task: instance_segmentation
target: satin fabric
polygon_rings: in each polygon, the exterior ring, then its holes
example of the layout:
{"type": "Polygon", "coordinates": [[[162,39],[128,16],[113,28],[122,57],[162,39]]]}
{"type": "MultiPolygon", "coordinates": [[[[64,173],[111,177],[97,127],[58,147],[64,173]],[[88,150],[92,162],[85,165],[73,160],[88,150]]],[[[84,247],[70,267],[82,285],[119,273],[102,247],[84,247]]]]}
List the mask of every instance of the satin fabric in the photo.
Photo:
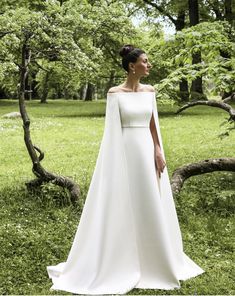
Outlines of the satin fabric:
{"type": "Polygon", "coordinates": [[[96,164],[80,220],[70,252],[66,261],[47,268],[48,273],[53,282],[52,290],[61,290],[78,294],[125,294],[134,288],[155,289],[163,289],[167,290],[180,288],[180,280],[185,280],[205,272],[184,253],[181,234],[178,221],[166,166],[159,179],[154,162],[154,146],[152,137],[149,127],[151,116],[153,115],[163,156],[165,158],[159,124],[155,92],[135,92],[121,93],[107,93],[105,127],[96,164]]]}

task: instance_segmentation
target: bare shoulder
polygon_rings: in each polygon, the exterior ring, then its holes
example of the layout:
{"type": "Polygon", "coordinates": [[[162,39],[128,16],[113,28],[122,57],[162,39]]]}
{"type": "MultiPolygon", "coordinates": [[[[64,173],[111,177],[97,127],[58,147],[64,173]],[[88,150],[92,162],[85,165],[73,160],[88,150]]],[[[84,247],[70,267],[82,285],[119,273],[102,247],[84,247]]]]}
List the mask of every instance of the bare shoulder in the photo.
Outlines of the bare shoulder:
{"type": "Polygon", "coordinates": [[[146,84],[145,86],[144,84],[145,91],[148,92],[155,92],[155,88],[151,85],[150,84],[146,84]]]}
{"type": "Polygon", "coordinates": [[[111,87],[108,91],[108,93],[115,93],[120,91],[121,90],[119,86],[113,86],[115,87],[111,87]]]}
{"type": "MultiPolygon", "coordinates": [[[[122,85],[118,85],[118,86],[111,87],[108,91],[108,93],[125,92],[131,92],[131,90],[123,87],[122,85]]],[[[151,85],[145,84],[140,84],[140,91],[145,92],[155,92],[155,88],[151,85]]]]}

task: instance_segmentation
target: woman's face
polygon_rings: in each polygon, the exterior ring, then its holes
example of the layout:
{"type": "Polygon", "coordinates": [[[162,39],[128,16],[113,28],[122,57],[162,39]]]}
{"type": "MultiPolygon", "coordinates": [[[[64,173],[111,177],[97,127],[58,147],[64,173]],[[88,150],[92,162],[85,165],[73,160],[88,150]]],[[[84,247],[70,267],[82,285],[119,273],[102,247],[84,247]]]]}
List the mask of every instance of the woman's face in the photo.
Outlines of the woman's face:
{"type": "Polygon", "coordinates": [[[148,59],[147,55],[144,53],[140,55],[135,63],[130,63],[131,72],[133,72],[134,71],[136,75],[141,76],[147,76],[149,75],[149,71],[152,66],[149,62],[148,59]]]}

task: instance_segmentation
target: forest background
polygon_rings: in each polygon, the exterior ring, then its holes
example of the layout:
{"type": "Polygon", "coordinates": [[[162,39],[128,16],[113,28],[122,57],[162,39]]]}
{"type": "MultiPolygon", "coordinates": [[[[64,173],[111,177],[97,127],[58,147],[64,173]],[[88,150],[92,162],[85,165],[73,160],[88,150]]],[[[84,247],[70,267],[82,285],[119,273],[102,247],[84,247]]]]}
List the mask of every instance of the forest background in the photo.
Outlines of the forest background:
{"type": "MultiPolygon", "coordinates": [[[[228,107],[234,108],[235,69],[235,23],[234,0],[190,0],[186,1],[160,0],[137,0],[129,1],[101,0],[61,1],[53,0],[2,0],[0,10],[0,122],[1,143],[0,148],[0,188],[1,220],[0,231],[1,249],[0,294],[57,294],[49,290],[51,283],[46,274],[46,266],[65,260],[72,242],[83,207],[97,156],[103,131],[107,89],[122,82],[126,78],[118,52],[123,44],[133,44],[145,50],[153,67],[148,76],[141,82],[155,85],[161,128],[168,167],[170,174],[183,165],[209,158],[217,159],[228,158],[231,164],[206,174],[199,173],[188,179],[180,193],[174,195],[186,253],[207,271],[202,276],[183,282],[180,290],[166,292],[170,294],[230,294],[234,294],[234,276],[232,266],[234,251],[233,231],[234,227],[234,203],[235,191],[234,156],[235,152],[234,117],[228,107]],[[67,175],[78,184],[80,193],[77,201],[72,204],[69,191],[47,182],[40,184],[39,190],[29,190],[28,182],[32,179],[32,165],[28,153],[34,149],[26,149],[24,142],[25,131],[22,127],[22,119],[13,114],[10,119],[6,114],[19,110],[19,100],[31,119],[31,135],[33,140],[45,153],[44,166],[59,175],[67,175]],[[184,105],[191,106],[192,102],[196,102],[193,108],[176,115],[176,111],[184,105]],[[217,108],[210,107],[210,102],[218,102],[217,108]],[[171,27],[171,34],[167,33],[165,26],[171,27]],[[228,104],[224,109],[221,104],[228,104]],[[230,115],[231,120],[225,119],[230,115]]],[[[165,291],[143,290],[136,289],[130,293],[141,294],[165,294],[165,291]]],[[[27,115],[23,124],[27,126],[27,115]]]]}

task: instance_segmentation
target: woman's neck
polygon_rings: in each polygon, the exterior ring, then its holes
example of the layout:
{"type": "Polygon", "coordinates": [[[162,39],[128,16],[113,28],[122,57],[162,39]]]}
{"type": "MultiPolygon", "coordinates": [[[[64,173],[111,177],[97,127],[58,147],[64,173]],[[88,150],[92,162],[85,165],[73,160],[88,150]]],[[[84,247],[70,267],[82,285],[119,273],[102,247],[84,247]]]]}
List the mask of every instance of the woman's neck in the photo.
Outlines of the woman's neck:
{"type": "Polygon", "coordinates": [[[133,76],[135,75],[128,75],[128,76],[125,81],[125,82],[121,85],[125,88],[129,89],[133,91],[138,91],[138,89],[139,89],[141,85],[140,82],[140,78],[138,77],[133,76]]]}

